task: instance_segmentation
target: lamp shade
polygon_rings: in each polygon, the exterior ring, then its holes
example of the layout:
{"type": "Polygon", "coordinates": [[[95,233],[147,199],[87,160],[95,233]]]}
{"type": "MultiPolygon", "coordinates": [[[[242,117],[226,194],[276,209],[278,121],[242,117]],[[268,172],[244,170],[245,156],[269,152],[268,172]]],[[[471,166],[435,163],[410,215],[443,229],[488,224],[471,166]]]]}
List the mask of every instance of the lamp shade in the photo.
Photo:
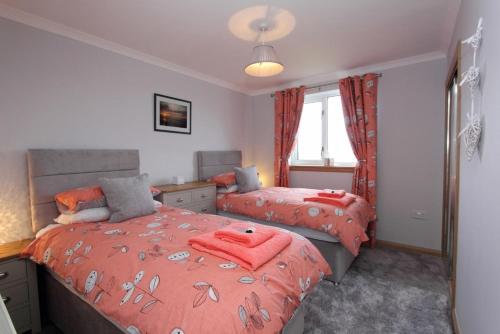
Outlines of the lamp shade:
{"type": "Polygon", "coordinates": [[[251,76],[262,77],[266,77],[276,75],[280,73],[284,70],[284,66],[279,61],[276,53],[273,47],[269,45],[259,45],[254,48],[252,54],[252,62],[248,65],[244,69],[247,74],[251,76]]]}

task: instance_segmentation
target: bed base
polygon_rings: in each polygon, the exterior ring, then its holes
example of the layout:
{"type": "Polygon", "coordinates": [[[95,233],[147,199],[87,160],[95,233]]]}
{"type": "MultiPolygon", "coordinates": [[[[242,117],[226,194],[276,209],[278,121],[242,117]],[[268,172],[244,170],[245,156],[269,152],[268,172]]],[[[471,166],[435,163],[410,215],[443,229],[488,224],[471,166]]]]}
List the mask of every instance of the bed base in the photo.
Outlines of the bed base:
{"type": "Polygon", "coordinates": [[[321,253],[330,266],[332,270],[333,274],[325,277],[325,279],[330,281],[337,285],[341,282],[347,271],[354,260],[355,256],[351,254],[348,250],[339,243],[334,243],[318,240],[308,238],[318,249],[321,253]]]}
{"type": "Polygon", "coordinates": [[[91,306],[82,300],[67,287],[56,279],[48,270],[43,267],[39,266],[40,292],[40,300],[42,313],[42,317],[49,320],[59,329],[64,333],[79,334],[99,333],[116,334],[126,333],[99,313],[91,306]]]}
{"type": "MultiPolygon", "coordinates": [[[[73,292],[63,283],[56,279],[50,271],[42,266],[38,266],[39,275],[40,297],[40,301],[42,313],[42,317],[49,320],[59,329],[64,333],[73,334],[87,334],[91,333],[98,334],[102,333],[111,334],[121,334],[129,332],[122,329],[104,316],[73,292]]],[[[302,334],[304,330],[304,308],[302,303],[292,317],[284,327],[281,334],[302,334]]]]}

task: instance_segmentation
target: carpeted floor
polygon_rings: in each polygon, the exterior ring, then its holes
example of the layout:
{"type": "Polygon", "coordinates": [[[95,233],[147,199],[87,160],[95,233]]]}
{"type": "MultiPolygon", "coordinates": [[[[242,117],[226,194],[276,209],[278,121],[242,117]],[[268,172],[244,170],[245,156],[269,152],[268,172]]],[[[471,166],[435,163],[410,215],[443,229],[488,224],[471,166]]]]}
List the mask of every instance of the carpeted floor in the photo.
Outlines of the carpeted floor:
{"type": "Polygon", "coordinates": [[[387,249],[362,249],[362,253],[356,260],[338,287],[329,282],[323,281],[309,297],[306,304],[305,333],[312,334],[369,334],[379,333],[384,334],[452,333],[449,315],[449,303],[448,284],[445,278],[445,265],[441,258],[428,255],[413,254],[387,249]]]}

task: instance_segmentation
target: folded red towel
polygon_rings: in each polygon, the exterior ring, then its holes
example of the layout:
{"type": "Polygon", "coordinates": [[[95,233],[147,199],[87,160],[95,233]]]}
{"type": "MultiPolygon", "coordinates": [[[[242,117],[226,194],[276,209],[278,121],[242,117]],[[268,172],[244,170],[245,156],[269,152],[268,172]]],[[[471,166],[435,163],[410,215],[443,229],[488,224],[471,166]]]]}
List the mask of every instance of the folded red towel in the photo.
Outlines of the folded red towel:
{"type": "Polygon", "coordinates": [[[338,198],[318,197],[314,197],[304,198],[305,203],[306,202],[316,202],[335,206],[345,208],[353,202],[355,201],[355,197],[351,196],[343,196],[345,197],[338,198]]]}
{"type": "Polygon", "coordinates": [[[276,233],[276,229],[269,228],[262,225],[253,224],[247,223],[234,223],[226,227],[218,230],[214,232],[214,236],[219,239],[225,241],[251,248],[259,245],[271,238],[276,233]]]}
{"type": "Polygon", "coordinates": [[[322,197],[335,198],[340,198],[345,196],[346,195],[346,191],[344,190],[334,190],[326,189],[322,192],[320,192],[319,191],[318,196],[322,197]]]}
{"type": "Polygon", "coordinates": [[[213,232],[203,234],[193,237],[188,240],[189,244],[195,249],[233,262],[238,264],[242,267],[249,270],[255,270],[276,256],[280,252],[290,244],[292,237],[287,232],[276,231],[275,235],[266,241],[255,247],[250,248],[221,240],[215,237],[213,232]]]}

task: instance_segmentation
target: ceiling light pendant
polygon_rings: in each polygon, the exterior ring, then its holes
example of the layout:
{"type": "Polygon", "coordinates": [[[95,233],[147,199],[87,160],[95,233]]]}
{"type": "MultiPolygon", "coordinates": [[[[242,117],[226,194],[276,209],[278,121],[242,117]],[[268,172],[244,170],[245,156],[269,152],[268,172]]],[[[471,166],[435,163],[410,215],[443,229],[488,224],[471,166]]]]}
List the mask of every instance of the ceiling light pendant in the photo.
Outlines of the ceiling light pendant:
{"type": "MultiPolygon", "coordinates": [[[[276,75],[280,73],[284,70],[284,65],[280,62],[274,49],[271,45],[267,45],[263,43],[262,44],[254,47],[252,54],[252,62],[246,66],[244,70],[247,75],[258,77],[268,77],[276,75]]],[[[261,28],[261,34],[267,31],[266,27],[261,28]]]]}

